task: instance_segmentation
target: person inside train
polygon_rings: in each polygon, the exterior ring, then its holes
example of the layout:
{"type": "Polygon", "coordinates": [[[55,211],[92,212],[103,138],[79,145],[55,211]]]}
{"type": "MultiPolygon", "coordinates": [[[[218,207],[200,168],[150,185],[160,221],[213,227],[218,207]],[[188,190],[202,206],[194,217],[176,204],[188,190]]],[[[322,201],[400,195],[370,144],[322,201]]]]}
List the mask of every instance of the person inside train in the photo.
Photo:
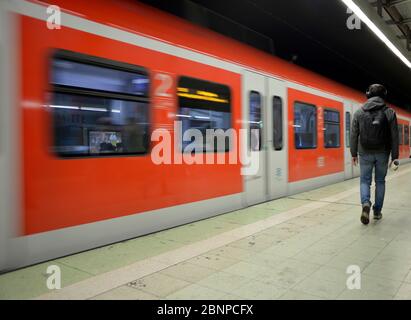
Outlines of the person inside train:
{"type": "Polygon", "coordinates": [[[392,161],[398,163],[399,151],[399,136],[397,126],[397,119],[395,111],[387,106],[385,102],[387,95],[387,90],[382,84],[374,84],[369,86],[366,93],[368,100],[360,109],[355,112],[352,123],[350,142],[350,149],[354,166],[358,164],[358,155],[359,153],[360,173],[360,192],[362,208],[361,221],[365,225],[369,223],[369,217],[371,205],[370,196],[370,188],[372,180],[372,173],[375,168],[375,183],[376,187],[375,196],[375,202],[373,206],[374,219],[378,220],[382,218],[382,210],[385,193],[385,179],[388,167],[390,152],[392,161]]]}

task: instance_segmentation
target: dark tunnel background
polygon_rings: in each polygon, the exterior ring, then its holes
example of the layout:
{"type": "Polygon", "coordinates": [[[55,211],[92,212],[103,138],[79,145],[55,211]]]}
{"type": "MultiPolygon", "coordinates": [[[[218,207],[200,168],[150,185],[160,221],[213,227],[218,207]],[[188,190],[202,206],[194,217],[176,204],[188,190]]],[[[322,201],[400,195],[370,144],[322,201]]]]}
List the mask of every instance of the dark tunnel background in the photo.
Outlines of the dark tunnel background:
{"type": "Polygon", "coordinates": [[[370,83],[382,83],[387,86],[389,93],[388,101],[411,111],[411,70],[390,51],[363,22],[360,29],[349,30],[345,24],[350,15],[342,2],[338,0],[223,0],[143,0],[142,2],[173,14],[207,28],[275,55],[354,88],[364,92],[370,83]]]}

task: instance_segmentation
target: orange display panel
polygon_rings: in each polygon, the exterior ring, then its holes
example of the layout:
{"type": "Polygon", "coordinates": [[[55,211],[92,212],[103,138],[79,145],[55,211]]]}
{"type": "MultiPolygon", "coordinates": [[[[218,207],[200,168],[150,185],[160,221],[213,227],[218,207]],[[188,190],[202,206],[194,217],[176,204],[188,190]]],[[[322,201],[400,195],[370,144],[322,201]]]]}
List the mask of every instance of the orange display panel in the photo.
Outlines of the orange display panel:
{"type": "Polygon", "coordinates": [[[64,27],[60,30],[47,30],[45,22],[27,17],[20,17],[21,25],[20,45],[21,49],[21,108],[23,169],[22,181],[23,189],[23,234],[31,234],[103,220],[171,206],[238,193],[242,191],[242,179],[239,164],[213,165],[190,165],[186,164],[154,165],[149,154],[144,155],[92,158],[61,159],[50,150],[53,142],[52,120],[48,109],[44,107],[50,102],[50,59],[55,49],[62,49],[144,67],[148,72],[150,79],[150,109],[151,128],[171,128],[177,111],[176,82],[180,75],[223,84],[229,87],[231,92],[231,122],[234,129],[238,130],[241,117],[240,106],[241,79],[240,75],[220,69],[113,40],[64,27]],[[166,101],[155,94],[162,84],[161,79],[165,74],[173,81],[166,87],[171,98],[166,101]]]}
{"type": "Polygon", "coordinates": [[[289,182],[294,182],[340,172],[344,170],[343,116],[343,103],[328,99],[304,92],[293,89],[288,89],[288,111],[289,117],[288,121],[289,151],[289,158],[288,162],[289,168],[289,182]],[[304,103],[310,105],[315,106],[317,115],[316,136],[316,146],[312,148],[298,149],[298,143],[296,140],[295,127],[300,125],[295,123],[295,103],[304,103]],[[339,114],[339,147],[331,148],[326,148],[324,141],[324,110],[336,110],[339,114]]]}

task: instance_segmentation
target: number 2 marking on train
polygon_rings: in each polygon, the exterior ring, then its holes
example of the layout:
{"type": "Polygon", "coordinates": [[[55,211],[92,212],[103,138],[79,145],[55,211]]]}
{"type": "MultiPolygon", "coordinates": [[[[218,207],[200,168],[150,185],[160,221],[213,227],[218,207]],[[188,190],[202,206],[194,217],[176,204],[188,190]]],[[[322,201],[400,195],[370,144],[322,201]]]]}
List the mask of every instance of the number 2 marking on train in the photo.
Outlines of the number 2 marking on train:
{"type": "Polygon", "coordinates": [[[168,74],[163,73],[159,73],[155,75],[155,80],[157,80],[161,81],[160,85],[156,88],[155,93],[156,96],[163,97],[171,98],[173,96],[172,95],[169,91],[173,85],[173,81],[172,77],[168,74]]]}

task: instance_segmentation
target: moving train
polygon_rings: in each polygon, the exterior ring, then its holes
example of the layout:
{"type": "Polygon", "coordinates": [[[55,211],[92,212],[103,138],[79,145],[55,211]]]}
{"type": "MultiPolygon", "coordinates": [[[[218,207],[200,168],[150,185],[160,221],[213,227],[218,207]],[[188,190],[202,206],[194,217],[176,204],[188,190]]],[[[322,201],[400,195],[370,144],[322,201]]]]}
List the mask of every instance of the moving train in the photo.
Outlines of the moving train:
{"type": "MultiPolygon", "coordinates": [[[[0,100],[0,271],[5,271],[165,229],[355,177],[359,174],[358,167],[353,167],[349,150],[350,123],[353,113],[364,100],[364,94],[288,62],[135,1],[101,0],[76,1],[66,0],[5,0],[0,2],[0,63],[1,67],[0,100]],[[228,157],[236,150],[230,141],[219,147],[205,137],[207,129],[233,130],[237,134],[242,128],[257,133],[258,143],[239,142],[239,149],[258,156],[250,158],[259,170],[251,174],[242,174],[242,162],[206,164],[172,163],[159,165],[153,162],[151,153],[159,141],[153,140],[152,133],[158,130],[176,133],[174,122],[180,120],[182,130],[197,129],[205,139],[199,143],[202,155],[228,157]]],[[[401,162],[410,159],[410,128],[411,114],[392,105],[397,113],[401,142],[401,162]]],[[[185,153],[187,144],[173,143],[173,159],[185,153]]]]}

